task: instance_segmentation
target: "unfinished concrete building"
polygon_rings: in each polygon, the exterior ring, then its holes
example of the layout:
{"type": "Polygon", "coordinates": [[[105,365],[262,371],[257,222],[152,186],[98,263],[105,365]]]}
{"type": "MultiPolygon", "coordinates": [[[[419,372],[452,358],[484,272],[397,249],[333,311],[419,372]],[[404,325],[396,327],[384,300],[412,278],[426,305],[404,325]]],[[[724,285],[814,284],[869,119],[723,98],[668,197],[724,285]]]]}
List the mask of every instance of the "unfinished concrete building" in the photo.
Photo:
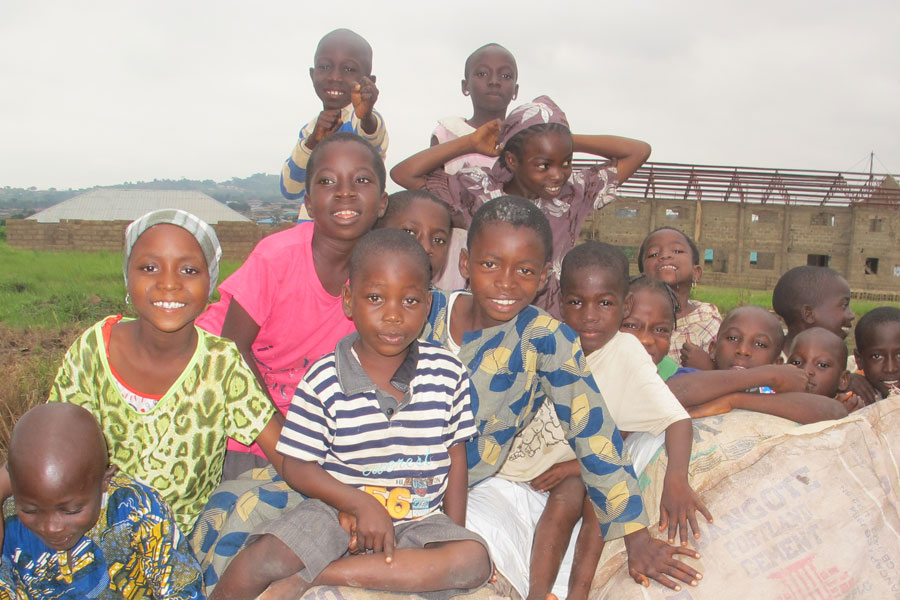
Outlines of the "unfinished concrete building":
{"type": "MultiPolygon", "coordinates": [[[[900,289],[900,187],[893,176],[879,174],[693,165],[670,163],[647,163],[620,188],[620,200],[595,213],[582,232],[582,237],[602,240],[620,246],[631,259],[633,272],[637,273],[637,251],[648,232],[665,225],[681,229],[696,240],[704,270],[703,284],[770,290],[784,271],[799,265],[820,265],[834,268],[846,278],[855,292],[863,292],[875,299],[894,299],[900,289]]],[[[576,168],[596,163],[576,161],[576,168]]]]}

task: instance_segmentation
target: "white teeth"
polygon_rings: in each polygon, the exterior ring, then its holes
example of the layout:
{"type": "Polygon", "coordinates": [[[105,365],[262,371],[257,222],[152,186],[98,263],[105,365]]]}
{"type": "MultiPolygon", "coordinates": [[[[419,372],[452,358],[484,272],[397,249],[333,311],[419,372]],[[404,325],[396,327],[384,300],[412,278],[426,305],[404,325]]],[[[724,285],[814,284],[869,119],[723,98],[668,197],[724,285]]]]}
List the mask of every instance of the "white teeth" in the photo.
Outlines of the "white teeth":
{"type": "Polygon", "coordinates": [[[154,302],[153,305],[164,309],[175,309],[184,307],[185,305],[184,303],[176,302],[167,302],[162,301],[158,302],[154,302]]]}
{"type": "Polygon", "coordinates": [[[343,92],[334,90],[328,90],[330,91],[326,91],[326,94],[330,96],[339,96],[343,95],[343,92]]]}
{"type": "Polygon", "coordinates": [[[676,266],[672,265],[664,265],[660,267],[659,268],[658,270],[668,269],[666,270],[676,270],[677,268],[676,266]]]}
{"type": "Polygon", "coordinates": [[[506,306],[511,305],[515,303],[515,300],[510,300],[494,299],[493,301],[498,304],[506,306]]]}
{"type": "Polygon", "coordinates": [[[343,217],[348,217],[355,216],[359,214],[357,211],[349,210],[342,210],[334,213],[333,212],[334,216],[343,217]]]}

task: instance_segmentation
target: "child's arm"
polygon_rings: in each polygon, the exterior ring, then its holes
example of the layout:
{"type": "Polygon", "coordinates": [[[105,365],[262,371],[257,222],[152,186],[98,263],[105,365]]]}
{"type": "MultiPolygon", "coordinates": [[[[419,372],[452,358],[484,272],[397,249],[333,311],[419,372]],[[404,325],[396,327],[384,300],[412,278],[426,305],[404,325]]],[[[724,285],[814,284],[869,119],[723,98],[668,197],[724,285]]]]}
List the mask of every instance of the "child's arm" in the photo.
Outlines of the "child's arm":
{"type": "Polygon", "coordinates": [[[808,373],[792,365],[765,365],[748,369],[704,371],[680,374],[669,378],[665,383],[683,406],[688,407],[708,402],[729,394],[760,386],[770,386],[777,392],[786,392],[805,391],[808,381],[808,373]]]}
{"type": "Polygon", "coordinates": [[[406,189],[422,189],[425,185],[427,175],[454,158],[469,153],[479,153],[491,156],[496,156],[500,153],[497,143],[502,122],[498,119],[487,123],[472,133],[428,148],[406,159],[395,166],[390,172],[392,180],[406,189]]]}
{"type": "Polygon", "coordinates": [[[391,563],[395,545],[393,521],[384,506],[372,496],[354,487],[338,481],[316,462],[305,461],[290,457],[284,457],[283,477],[290,486],[305,496],[319,499],[340,511],[351,515],[355,518],[357,543],[359,550],[371,550],[376,553],[385,552],[385,562],[391,563]]]}
{"type": "Polygon", "coordinates": [[[266,391],[266,384],[257,364],[255,356],[252,349],[252,345],[260,331],[260,327],[235,298],[232,297],[223,324],[221,336],[232,340],[259,383],[262,389],[266,391]]]}
{"type": "Polygon", "coordinates": [[[351,91],[351,102],[354,108],[356,116],[360,119],[360,123],[361,127],[366,134],[372,135],[376,132],[378,125],[378,121],[374,114],[374,105],[378,97],[379,92],[375,84],[375,76],[369,77],[363,76],[351,91]]]}
{"type": "Polygon", "coordinates": [[[276,451],[276,446],[280,436],[285,421],[285,417],[280,411],[276,409],[270,420],[259,434],[255,441],[273,466],[278,474],[284,478],[283,465],[285,457],[280,453],[276,451]]]}
{"type": "Polygon", "coordinates": [[[460,442],[453,445],[448,451],[451,462],[448,477],[448,485],[443,500],[443,512],[457,524],[465,528],[466,521],[468,482],[468,470],[465,443],[460,442]]]}
{"type": "Polygon", "coordinates": [[[573,134],[573,146],[575,152],[583,152],[617,160],[617,174],[619,183],[623,183],[649,158],[651,151],[650,145],[642,141],[623,137],[608,135],[583,135],[573,134]]]}
{"type": "Polygon", "coordinates": [[[575,459],[554,464],[543,473],[531,481],[530,485],[534,490],[542,492],[548,492],[566,478],[570,476],[576,476],[580,475],[580,466],[578,461],[575,459]]]}
{"type": "Polygon", "coordinates": [[[688,411],[692,418],[698,418],[726,413],[736,408],[774,415],[802,424],[807,424],[822,421],[839,419],[847,416],[847,410],[838,400],[804,392],[788,392],[769,394],[739,392],[725,395],[705,404],[690,407],[688,411]]]}
{"type": "Polygon", "coordinates": [[[668,461],[660,504],[660,514],[659,531],[668,528],[668,540],[670,544],[674,543],[676,533],[680,530],[681,546],[687,546],[687,524],[689,523],[696,539],[701,536],[695,513],[699,510],[709,522],[713,521],[711,514],[690,486],[688,478],[688,470],[692,446],[693,430],[690,419],[683,419],[672,424],[666,429],[665,440],[668,461]]]}

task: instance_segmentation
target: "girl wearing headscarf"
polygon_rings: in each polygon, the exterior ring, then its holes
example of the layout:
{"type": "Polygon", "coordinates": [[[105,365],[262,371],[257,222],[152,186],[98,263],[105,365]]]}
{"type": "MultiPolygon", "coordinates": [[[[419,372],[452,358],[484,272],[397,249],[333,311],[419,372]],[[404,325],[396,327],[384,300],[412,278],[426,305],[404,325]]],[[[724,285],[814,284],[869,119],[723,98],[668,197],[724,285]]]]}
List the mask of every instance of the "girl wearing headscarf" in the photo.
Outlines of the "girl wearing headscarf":
{"type": "Polygon", "coordinates": [[[194,327],[194,319],[204,310],[216,284],[221,249],[213,228],[194,215],[175,209],[162,209],[147,214],[130,224],[126,231],[123,268],[127,302],[133,305],[137,318],[107,317],[87,330],[68,350],[51,390],[49,400],[74,403],[89,410],[101,425],[109,450],[110,462],[132,477],[156,489],[170,505],[181,532],[190,534],[200,513],[220,481],[228,436],[247,444],[257,441],[278,469],[281,463],[274,449],[281,427],[280,416],[232,342],[194,327]]]}
{"type": "Polygon", "coordinates": [[[547,216],[553,232],[552,276],[548,281],[547,289],[536,298],[535,304],[560,319],[559,275],[562,258],[578,241],[584,221],[595,209],[600,209],[615,199],[616,185],[628,179],[649,157],[651,146],[641,141],[609,135],[572,135],[564,112],[548,97],[540,96],[533,101],[515,108],[504,121],[492,121],[468,135],[431,147],[401,162],[390,172],[393,180],[407,189],[425,188],[442,198],[457,211],[457,220],[467,227],[473,214],[484,202],[502,195],[518,195],[532,200],[547,216]],[[465,168],[452,175],[443,171],[440,166],[458,156],[473,152],[500,157],[492,167],[465,168]],[[573,172],[571,161],[575,151],[609,158],[609,163],[573,172]]]}

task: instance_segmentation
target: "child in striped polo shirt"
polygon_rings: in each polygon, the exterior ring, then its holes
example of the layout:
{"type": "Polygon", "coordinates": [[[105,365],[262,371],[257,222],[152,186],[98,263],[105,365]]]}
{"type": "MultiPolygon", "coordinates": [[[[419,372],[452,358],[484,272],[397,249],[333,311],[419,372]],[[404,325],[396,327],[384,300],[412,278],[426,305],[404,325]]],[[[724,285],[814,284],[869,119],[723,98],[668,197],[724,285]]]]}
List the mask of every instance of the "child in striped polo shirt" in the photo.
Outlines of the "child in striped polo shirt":
{"type": "Polygon", "coordinates": [[[358,331],[340,340],[335,351],[312,364],[297,389],[277,448],[285,457],[284,480],[308,498],[277,520],[263,524],[227,568],[210,598],[253,598],[267,590],[266,598],[299,598],[311,585],[345,585],[397,592],[415,592],[429,598],[445,598],[474,589],[487,581],[492,569],[485,541],[465,528],[467,473],[465,442],[476,436],[466,369],[448,350],[416,340],[429,314],[431,266],[427,255],[416,239],[401,230],[383,229],[370,232],[354,248],[350,266],[350,283],[342,291],[343,310],[354,322],[358,331]]]}

